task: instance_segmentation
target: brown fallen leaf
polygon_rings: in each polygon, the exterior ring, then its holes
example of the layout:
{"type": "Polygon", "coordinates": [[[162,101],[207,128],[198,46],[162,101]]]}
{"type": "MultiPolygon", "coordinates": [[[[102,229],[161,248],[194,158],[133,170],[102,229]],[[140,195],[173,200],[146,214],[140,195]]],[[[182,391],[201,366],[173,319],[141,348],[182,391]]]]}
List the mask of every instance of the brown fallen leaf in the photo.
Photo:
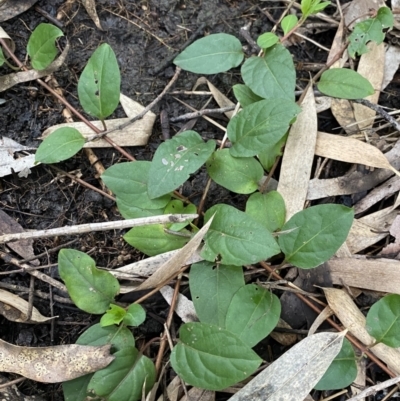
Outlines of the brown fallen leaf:
{"type": "Polygon", "coordinates": [[[282,196],[285,202],[286,208],[286,220],[288,220],[296,213],[302,210],[307,197],[308,183],[310,178],[314,155],[317,132],[317,117],[315,100],[312,86],[310,85],[301,105],[302,109],[295,122],[290,129],[283,156],[280,177],[277,190],[282,196]]]}
{"type": "Polygon", "coordinates": [[[16,295],[7,291],[0,289],[0,313],[7,319],[11,321],[25,323],[39,323],[48,321],[54,318],[48,318],[44,316],[34,307],[32,308],[31,318],[27,321],[28,307],[29,303],[23,299],[16,295]]]}
{"type": "Polygon", "coordinates": [[[96,5],[95,0],[82,0],[82,3],[90,17],[93,21],[98,29],[103,30],[98,15],[97,16],[96,5]]]}
{"type": "Polygon", "coordinates": [[[39,382],[50,383],[55,383],[67,381],[99,370],[107,366],[114,360],[114,356],[109,353],[111,346],[110,344],[102,346],[86,346],[74,344],[49,347],[20,347],[0,340],[0,371],[17,374],[39,382]]]}
{"type": "Polygon", "coordinates": [[[370,351],[376,355],[380,359],[387,364],[390,369],[397,374],[400,374],[400,353],[399,349],[389,347],[381,343],[375,344],[375,339],[369,335],[366,329],[366,318],[348,294],[342,290],[334,288],[323,288],[324,292],[329,305],[341,322],[345,328],[347,328],[351,334],[364,344],[370,347],[370,351]]]}

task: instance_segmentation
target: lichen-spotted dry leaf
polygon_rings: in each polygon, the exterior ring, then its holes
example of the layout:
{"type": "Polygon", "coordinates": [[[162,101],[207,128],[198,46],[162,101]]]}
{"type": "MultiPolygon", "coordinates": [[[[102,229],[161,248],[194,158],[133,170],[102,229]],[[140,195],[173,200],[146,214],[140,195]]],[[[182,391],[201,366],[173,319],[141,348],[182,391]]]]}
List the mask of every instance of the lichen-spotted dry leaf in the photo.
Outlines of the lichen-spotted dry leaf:
{"type": "Polygon", "coordinates": [[[74,344],[49,347],[20,347],[0,340],[0,371],[17,374],[39,382],[50,383],[56,383],[70,380],[104,368],[112,362],[115,358],[109,353],[111,345],[99,346],[86,346],[74,344]]]}
{"type": "Polygon", "coordinates": [[[90,17],[93,21],[98,29],[103,30],[98,15],[97,16],[96,5],[95,0],[82,0],[82,3],[90,17]]]}
{"type": "Polygon", "coordinates": [[[294,346],[282,356],[269,366],[233,396],[229,401],[238,401],[259,400],[268,401],[291,400],[299,401],[304,399],[318,382],[330,365],[333,360],[340,351],[342,344],[345,332],[340,333],[321,333],[315,334],[306,338],[294,346]]]}
{"type": "Polygon", "coordinates": [[[188,259],[194,254],[200,245],[202,240],[204,236],[207,232],[213,220],[213,216],[210,219],[192,239],[182,248],[176,253],[165,263],[159,267],[157,271],[137,288],[138,290],[154,288],[165,281],[169,278],[171,278],[186,264],[188,259]]]}
{"type": "Polygon", "coordinates": [[[361,164],[372,167],[389,169],[398,174],[397,170],[393,167],[391,165],[383,153],[376,147],[353,138],[330,134],[322,132],[318,132],[317,140],[315,148],[315,154],[319,156],[350,163],[354,163],[361,164]]]}
{"type": "MultiPolygon", "coordinates": [[[[120,146],[142,146],[146,145],[151,134],[156,117],[156,115],[150,111],[142,118],[126,127],[122,130],[118,130],[109,134],[107,136],[120,146]]],[[[71,127],[77,129],[87,140],[92,139],[84,144],[84,148],[101,148],[113,146],[103,139],[95,139],[96,135],[93,135],[93,132],[85,123],[79,122],[58,124],[48,128],[42,134],[40,139],[44,139],[59,128],[66,127],[71,127]]],[[[113,119],[105,121],[107,128],[112,129],[117,128],[143,111],[144,107],[137,102],[120,93],[120,102],[128,118],[113,119]]],[[[105,129],[100,121],[92,121],[91,123],[101,130],[105,129]]]]}
{"type": "Polygon", "coordinates": [[[26,323],[38,323],[45,322],[52,319],[44,316],[33,306],[31,317],[29,320],[27,320],[28,302],[16,295],[7,291],[0,289],[0,313],[10,321],[26,323]]]}
{"type": "Polygon", "coordinates": [[[310,178],[314,155],[317,132],[317,117],[315,100],[312,86],[310,86],[301,105],[302,109],[295,122],[290,129],[282,161],[282,165],[278,187],[278,191],[283,197],[286,207],[286,221],[290,219],[294,214],[302,210],[307,197],[308,183],[310,178]]]}
{"type": "Polygon", "coordinates": [[[375,339],[369,335],[366,329],[366,319],[362,312],[358,308],[352,299],[345,291],[334,288],[323,288],[328,303],[345,328],[360,341],[367,346],[371,346],[370,351],[376,355],[380,359],[387,364],[390,369],[397,374],[400,374],[400,350],[398,349],[392,348],[382,343],[375,344],[375,339]]]}

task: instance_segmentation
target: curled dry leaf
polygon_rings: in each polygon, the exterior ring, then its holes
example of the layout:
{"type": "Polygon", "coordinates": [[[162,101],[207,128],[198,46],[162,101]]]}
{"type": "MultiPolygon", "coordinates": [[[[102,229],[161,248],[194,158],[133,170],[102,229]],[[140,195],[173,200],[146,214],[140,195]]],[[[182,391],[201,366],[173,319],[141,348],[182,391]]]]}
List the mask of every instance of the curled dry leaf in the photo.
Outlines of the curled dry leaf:
{"type": "Polygon", "coordinates": [[[37,348],[16,346],[1,340],[0,341],[0,371],[5,372],[18,374],[33,380],[46,383],[55,383],[67,381],[94,372],[103,368],[110,364],[115,358],[109,353],[111,345],[99,346],[86,346],[74,344],[49,347],[41,347],[37,348]]]}
{"type": "Polygon", "coordinates": [[[0,76],[0,92],[4,91],[8,89],[17,84],[25,82],[30,81],[49,75],[60,68],[64,63],[68,53],[70,45],[67,41],[66,47],[58,58],[49,65],[46,69],[38,71],[39,70],[33,70],[23,71],[2,76],[0,76]]]}
{"type": "Polygon", "coordinates": [[[38,323],[45,322],[52,319],[44,316],[33,306],[31,317],[28,321],[27,319],[28,307],[28,302],[14,294],[4,290],[0,289],[0,313],[7,319],[11,321],[25,323],[38,323]]]}

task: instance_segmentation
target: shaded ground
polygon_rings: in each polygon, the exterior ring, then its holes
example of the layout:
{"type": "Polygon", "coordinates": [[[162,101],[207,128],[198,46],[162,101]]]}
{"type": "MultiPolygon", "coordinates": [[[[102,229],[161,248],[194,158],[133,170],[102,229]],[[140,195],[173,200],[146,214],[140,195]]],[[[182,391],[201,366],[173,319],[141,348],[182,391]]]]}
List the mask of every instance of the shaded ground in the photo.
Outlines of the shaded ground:
{"type": "MultiPolygon", "coordinates": [[[[259,9],[260,2],[213,0],[151,0],[147,1],[101,0],[97,1],[97,9],[104,31],[99,31],[78,1],[70,3],[60,0],[40,1],[36,3],[53,16],[64,12],[64,32],[72,46],[66,63],[55,75],[60,86],[65,90],[67,99],[78,108],[76,86],[79,75],[92,52],[103,42],[109,43],[117,56],[122,75],[122,92],[144,105],[150,103],[163,89],[174,73],[174,67],[169,63],[157,74],[151,74],[164,61],[180,50],[186,41],[196,32],[199,38],[207,33],[225,32],[238,36],[240,28],[252,21],[251,36],[255,38],[272,27],[271,21],[259,9]]],[[[34,168],[28,178],[20,178],[15,174],[0,179],[0,208],[28,230],[121,219],[113,202],[65,177],[59,178],[56,172],[46,165],[34,168]]],[[[16,86],[1,94],[5,101],[0,107],[0,133],[28,146],[38,146],[42,131],[52,125],[64,122],[61,106],[36,82],[16,86]]],[[[37,298],[34,305],[46,316],[60,316],[54,324],[27,325],[12,323],[0,316],[0,338],[11,343],[26,346],[42,346],[72,343],[96,318],[79,312],[77,308],[55,302],[51,311],[49,301],[37,298]]],[[[71,247],[90,252],[100,266],[115,267],[141,258],[140,254],[123,242],[120,231],[81,235],[71,247]]],[[[1,25],[16,43],[16,54],[21,61],[25,59],[25,46],[30,33],[39,23],[48,21],[32,9],[1,25]]],[[[137,334],[139,344],[159,335],[168,310],[167,305],[160,296],[155,296],[145,303],[149,315],[145,325],[137,334]]],[[[67,172],[80,170],[82,179],[98,187],[95,171],[82,153],[79,155],[58,166],[67,172]]],[[[42,265],[55,264],[58,252],[51,253],[52,249],[77,237],[35,240],[34,253],[50,252],[39,260],[42,265]]],[[[60,385],[43,385],[27,380],[19,388],[25,394],[42,394],[46,400],[63,400],[60,385]]],[[[294,45],[291,50],[295,55],[296,62],[324,62],[327,55],[315,46],[306,43],[294,45]]],[[[137,160],[149,160],[162,139],[160,124],[158,118],[148,146],[127,149],[137,160]]],[[[213,187],[208,202],[225,202],[242,208],[243,198],[221,188],[213,187]]],[[[208,77],[222,92],[232,96],[230,87],[239,81],[239,71],[208,77]]],[[[166,110],[171,117],[189,112],[170,96],[165,96],[153,111],[158,115],[161,110],[166,110]]],[[[201,171],[185,188],[186,196],[200,197],[207,177],[201,171]]],[[[194,129],[206,138],[222,139],[222,134],[201,118],[194,129]]],[[[124,159],[114,150],[95,150],[105,168],[124,159]]],[[[198,77],[182,71],[174,90],[190,90],[198,77]]],[[[17,273],[0,277],[2,282],[29,287],[30,276],[17,273]]],[[[313,35],[314,39],[329,47],[334,34],[334,30],[313,35]]],[[[279,1],[267,8],[271,16],[277,20],[283,8],[279,1]]],[[[198,109],[204,104],[205,98],[180,97],[198,109]]],[[[328,131],[334,123],[328,113],[323,120],[324,131],[328,131]]],[[[36,280],[36,288],[48,293],[48,286],[36,280]]],[[[13,266],[0,261],[0,270],[15,270],[13,266]]],[[[56,268],[52,267],[44,271],[57,278],[56,268]]],[[[124,117],[122,109],[118,109],[113,117],[124,117]]],[[[178,131],[181,125],[171,125],[171,133],[178,131]]],[[[299,76],[308,77],[308,72],[299,70],[299,76]]],[[[299,80],[299,86],[304,87],[306,81],[299,80]]],[[[1,73],[10,72],[5,67],[1,73]]],[[[281,352],[276,346],[274,352],[281,352]]]]}

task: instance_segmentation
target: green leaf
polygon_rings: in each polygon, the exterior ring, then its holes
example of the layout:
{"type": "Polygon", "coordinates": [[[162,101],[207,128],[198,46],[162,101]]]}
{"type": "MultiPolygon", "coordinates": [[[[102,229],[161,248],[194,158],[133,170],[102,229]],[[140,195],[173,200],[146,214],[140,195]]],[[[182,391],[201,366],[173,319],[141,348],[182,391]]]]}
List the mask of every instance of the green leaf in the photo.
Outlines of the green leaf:
{"type": "Polygon", "coordinates": [[[91,379],[87,389],[99,397],[103,397],[108,401],[134,401],[142,399],[143,385],[146,393],[152,388],[155,382],[156,374],[154,364],[150,359],[142,355],[136,348],[130,347],[118,351],[114,354],[116,358],[112,363],[105,368],[95,373],[91,379]]]}
{"type": "Polygon", "coordinates": [[[301,110],[294,102],[284,99],[276,99],[274,100],[263,100],[250,105],[245,108],[237,115],[230,120],[227,129],[227,134],[233,145],[230,149],[231,155],[235,157],[249,157],[254,156],[281,140],[288,130],[290,124],[294,118],[301,110]]]}
{"type": "Polygon", "coordinates": [[[278,99],[284,99],[295,100],[295,93],[296,73],[291,54],[285,47],[280,44],[273,45],[273,47],[266,49],[264,57],[250,57],[244,63],[241,69],[242,77],[244,82],[255,94],[264,98],[273,100],[278,99]]]}
{"type": "Polygon", "coordinates": [[[395,348],[400,347],[400,295],[396,294],[390,294],[381,299],[372,306],[368,312],[366,320],[366,327],[369,334],[374,337],[377,341],[387,345],[387,346],[395,348]]]}
{"type": "Polygon", "coordinates": [[[101,177],[106,185],[124,204],[141,209],[159,209],[163,208],[167,205],[171,198],[169,194],[159,197],[150,198],[148,194],[148,185],[151,168],[151,162],[145,161],[138,161],[134,162],[126,162],[113,165],[104,172],[101,177]]]}
{"type": "Polygon", "coordinates": [[[290,231],[279,236],[279,244],[286,257],[287,261],[298,267],[306,269],[316,267],[330,258],[336,252],[346,239],[353,222],[354,213],[353,209],[340,205],[331,204],[313,206],[297,213],[282,227],[282,231],[290,231]]]}
{"type": "Polygon", "coordinates": [[[283,148],[287,140],[288,132],[286,132],[285,135],[274,144],[271,144],[265,149],[257,155],[258,158],[263,167],[266,171],[270,171],[279,155],[280,157],[283,153],[283,148]]]}
{"type": "Polygon", "coordinates": [[[237,84],[232,87],[234,94],[236,98],[243,108],[251,104],[259,101],[263,99],[263,98],[255,94],[251,90],[249,87],[243,84],[237,84]]]}
{"type": "Polygon", "coordinates": [[[273,232],[281,228],[285,224],[286,210],[285,203],[283,197],[276,191],[271,191],[271,192],[264,194],[258,192],[251,195],[247,201],[245,212],[255,220],[261,223],[271,232],[273,232]]]}
{"type": "Polygon", "coordinates": [[[260,163],[255,159],[251,157],[232,157],[230,153],[229,149],[222,149],[213,153],[206,163],[207,171],[210,176],[216,183],[233,192],[240,194],[248,194],[257,190],[259,182],[263,176],[264,171],[260,163]]]}
{"type": "Polygon", "coordinates": [[[209,158],[215,147],[215,142],[211,140],[205,143],[197,132],[193,131],[186,131],[159,145],[154,155],[149,173],[148,188],[148,192],[151,199],[164,195],[176,189],[188,179],[190,175],[197,171],[205,162],[209,158]]]}
{"type": "Polygon", "coordinates": [[[281,22],[281,27],[284,33],[284,35],[286,35],[297,25],[298,21],[298,19],[296,15],[291,14],[284,17],[281,22]]]}
{"type": "Polygon", "coordinates": [[[101,326],[103,327],[120,324],[121,322],[124,318],[126,314],[126,313],[125,309],[119,306],[114,304],[110,304],[110,307],[102,317],[100,321],[101,326]]]}
{"type": "Polygon", "coordinates": [[[55,44],[55,40],[59,37],[64,36],[63,32],[60,29],[53,25],[45,23],[40,23],[35,29],[30,36],[27,46],[27,52],[31,59],[31,64],[34,69],[38,70],[42,70],[49,66],[56,56],[58,50],[55,44]]]}
{"type": "Polygon", "coordinates": [[[215,214],[215,216],[209,230],[204,238],[205,243],[201,255],[204,259],[213,262],[219,258],[222,264],[239,266],[258,262],[267,259],[276,254],[280,253],[280,248],[271,234],[260,222],[254,220],[247,214],[228,205],[220,204],[214,206],[207,211],[205,215],[205,223],[215,214]]]}
{"type": "Polygon", "coordinates": [[[348,387],[355,379],[357,375],[357,370],[356,357],[352,346],[348,340],[344,338],[341,350],[332,362],[332,363],[319,382],[315,385],[314,389],[319,391],[330,390],[336,390],[348,387]]]}
{"type": "Polygon", "coordinates": [[[281,311],[281,307],[279,299],[270,292],[255,284],[250,284],[242,287],[235,293],[229,306],[226,317],[226,324],[225,328],[236,335],[246,344],[250,347],[253,347],[268,335],[275,327],[278,323],[281,311]]]}
{"type": "Polygon", "coordinates": [[[321,3],[321,0],[302,0],[301,5],[301,10],[303,15],[303,19],[309,18],[308,17],[313,14],[316,14],[324,9],[329,5],[330,5],[330,1],[324,2],[321,3]]]}
{"type": "Polygon", "coordinates": [[[383,28],[388,28],[392,29],[393,28],[394,20],[393,14],[389,7],[380,7],[378,11],[376,19],[377,18],[381,23],[383,28]]]}
{"type": "MultiPolygon", "coordinates": [[[[113,326],[101,328],[100,324],[95,324],[83,333],[78,339],[76,343],[82,345],[100,346],[101,345],[112,344],[113,349],[119,350],[128,347],[135,347],[135,342],[131,331],[124,327],[119,327],[113,326]]],[[[88,393],[87,392],[87,387],[94,373],[93,373],[62,383],[65,401],[83,401],[87,400],[88,393]]]]}
{"type": "Polygon", "coordinates": [[[130,326],[138,326],[144,322],[146,318],[146,313],[142,306],[138,304],[131,304],[128,308],[126,316],[124,318],[124,324],[130,326]]]}
{"type": "Polygon", "coordinates": [[[124,201],[117,196],[116,199],[117,206],[120,213],[125,219],[137,218],[154,216],[163,215],[164,213],[164,209],[144,209],[139,207],[133,206],[131,204],[124,201]]]}
{"type": "Polygon", "coordinates": [[[94,314],[100,314],[105,312],[114,298],[119,292],[119,284],[117,279],[110,273],[106,271],[97,269],[95,265],[95,261],[89,256],[82,252],[71,249],[62,249],[58,255],[58,267],[60,276],[67,286],[68,292],[77,307],[86,312],[94,314]]]}
{"type": "Polygon", "coordinates": [[[200,74],[215,74],[227,71],[232,68],[236,67],[242,62],[244,55],[240,41],[235,37],[231,35],[223,33],[209,35],[194,42],[175,58],[173,62],[184,70],[200,74]]]}
{"type": "MultiPolygon", "coordinates": [[[[175,199],[169,202],[166,207],[162,214],[197,214],[197,207],[193,204],[189,204],[185,207],[182,201],[175,199]]],[[[166,224],[170,231],[179,231],[188,225],[191,221],[185,221],[187,222],[180,223],[166,224]]]]}
{"type": "Polygon", "coordinates": [[[0,48],[0,66],[2,66],[5,62],[6,60],[1,47],[0,48]]]}
{"type": "Polygon", "coordinates": [[[85,111],[89,114],[103,120],[114,112],[118,105],[120,93],[120,73],[116,57],[112,49],[108,44],[104,43],[96,49],[90,58],[79,79],[78,86],[78,94],[80,103],[85,111]]]}
{"type": "Polygon", "coordinates": [[[189,281],[190,291],[198,319],[203,323],[213,324],[221,328],[225,328],[225,321],[227,312],[233,296],[241,287],[245,285],[242,267],[238,266],[230,266],[203,261],[192,265],[190,270],[189,281]]]}
{"type": "Polygon", "coordinates": [[[257,369],[261,362],[261,360],[253,350],[245,344],[232,333],[217,326],[200,323],[187,323],[180,327],[180,342],[174,347],[170,358],[171,364],[176,373],[186,382],[196,387],[217,391],[223,389],[243,380],[248,377],[257,369]]]}
{"type": "Polygon", "coordinates": [[[279,37],[270,31],[259,36],[257,40],[257,44],[260,48],[265,49],[266,49],[273,46],[274,45],[279,41],[279,37]]]}
{"type": "Polygon", "coordinates": [[[126,233],[123,237],[125,241],[145,254],[149,256],[153,256],[183,247],[190,239],[179,235],[175,235],[165,232],[164,226],[160,224],[145,226],[138,227],[134,227],[126,233]]]}
{"type": "Polygon", "coordinates": [[[374,89],[369,81],[357,72],[349,69],[341,68],[332,68],[323,73],[317,86],[320,91],[325,94],[332,97],[348,99],[359,99],[374,94],[374,89]]]}
{"type": "Polygon", "coordinates": [[[35,162],[39,162],[47,164],[56,163],[60,161],[68,159],[76,154],[81,149],[82,149],[85,143],[85,139],[77,129],[69,127],[65,127],[61,128],[58,128],[43,141],[38,148],[35,155],[35,162]]]}

